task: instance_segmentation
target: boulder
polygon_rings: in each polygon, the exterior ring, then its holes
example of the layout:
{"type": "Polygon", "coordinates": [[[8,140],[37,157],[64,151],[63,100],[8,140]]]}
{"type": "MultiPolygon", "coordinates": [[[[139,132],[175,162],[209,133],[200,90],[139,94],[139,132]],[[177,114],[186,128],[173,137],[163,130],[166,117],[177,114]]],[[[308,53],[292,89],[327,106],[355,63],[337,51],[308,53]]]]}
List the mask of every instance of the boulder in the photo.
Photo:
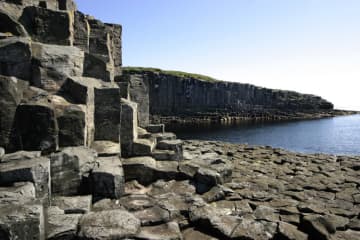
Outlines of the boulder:
{"type": "Polygon", "coordinates": [[[74,105],[70,105],[64,109],[60,116],[57,117],[59,131],[58,135],[59,139],[59,147],[80,146],[85,146],[86,142],[87,133],[86,122],[86,109],[79,106],[74,105]]]}
{"type": "MultiPolygon", "coordinates": [[[[27,85],[27,83],[23,81],[17,79],[13,77],[6,77],[0,75],[0,146],[7,147],[8,143],[9,144],[11,132],[12,130],[17,106],[19,105],[22,98],[24,89],[27,85]]],[[[1,53],[0,56],[1,59],[1,53]]]]}
{"type": "Polygon", "coordinates": [[[31,182],[35,185],[36,197],[44,201],[44,203],[47,203],[49,199],[50,189],[50,162],[48,158],[40,157],[29,160],[21,160],[8,162],[0,164],[0,181],[1,185],[6,186],[11,185],[17,182],[31,182]]]}
{"type": "Polygon", "coordinates": [[[134,216],[141,220],[141,225],[143,226],[152,226],[169,222],[170,220],[170,215],[168,211],[164,209],[157,206],[147,208],[134,212],[134,216]]]}
{"type": "Polygon", "coordinates": [[[13,124],[13,127],[9,149],[10,152],[21,150],[32,151],[41,151],[45,153],[54,152],[58,147],[58,127],[54,109],[51,103],[49,103],[47,98],[42,98],[37,101],[31,101],[19,105],[16,111],[15,120],[13,124]]]}
{"type": "Polygon", "coordinates": [[[95,108],[94,117],[95,133],[94,140],[106,140],[116,142],[120,142],[120,116],[121,118],[120,92],[118,86],[115,84],[107,84],[100,88],[95,88],[94,100],[95,108]]]}
{"type": "Polygon", "coordinates": [[[67,147],[69,148],[64,148],[61,152],[52,154],[50,157],[51,161],[51,177],[52,195],[72,196],[77,195],[80,193],[85,193],[89,192],[88,185],[89,175],[92,170],[96,164],[96,153],[92,150],[85,147],[67,147]]]}
{"type": "Polygon", "coordinates": [[[113,66],[105,61],[100,57],[96,55],[89,53],[85,53],[84,62],[83,76],[86,77],[101,79],[103,81],[108,82],[112,82],[114,77],[113,66]]]}
{"type": "Polygon", "coordinates": [[[32,63],[33,65],[33,70],[32,83],[33,85],[44,89],[51,92],[55,92],[59,90],[66,79],[70,76],[82,76],[83,71],[84,53],[79,48],[70,46],[65,46],[53,45],[37,43],[32,43],[32,47],[33,59],[32,63]]]}
{"type": "Polygon", "coordinates": [[[40,7],[30,6],[25,8],[24,9],[22,15],[19,20],[34,41],[51,44],[63,45],[72,46],[73,42],[73,13],[65,11],[56,11],[40,7]]]}
{"type": "Polygon", "coordinates": [[[90,26],[89,52],[93,55],[95,55],[100,59],[102,59],[105,63],[109,63],[112,62],[111,44],[110,33],[110,27],[102,22],[93,18],[89,17],[88,22],[90,26]]]}
{"type": "Polygon", "coordinates": [[[21,36],[26,37],[27,35],[27,33],[23,26],[15,19],[10,16],[5,12],[2,10],[0,10],[0,32],[3,33],[4,33],[9,36],[21,36]]]}
{"type": "Polygon", "coordinates": [[[30,81],[32,74],[31,62],[32,52],[31,48],[30,39],[28,38],[13,37],[9,37],[4,39],[0,39],[0,74],[7,76],[12,76],[17,77],[21,79],[30,81]]]}
{"type": "Polygon", "coordinates": [[[135,236],[139,232],[140,228],[140,220],[136,218],[133,214],[123,210],[105,210],[107,211],[91,212],[86,214],[80,219],[78,236],[82,239],[117,239],[130,238],[135,236]]]}
{"type": "Polygon", "coordinates": [[[92,192],[95,199],[110,198],[117,199],[121,197],[124,193],[124,174],[122,164],[119,156],[115,156],[111,157],[102,157],[97,159],[97,166],[93,170],[91,174],[92,188],[92,192]]]}
{"type": "Polygon", "coordinates": [[[75,239],[76,237],[78,225],[80,219],[82,215],[80,214],[65,214],[63,210],[57,207],[49,207],[47,210],[46,236],[46,239],[50,240],[71,239],[75,239]]]}
{"type": "Polygon", "coordinates": [[[137,122],[137,104],[128,100],[124,99],[121,99],[121,117],[120,136],[120,140],[121,144],[122,154],[124,157],[128,157],[132,156],[132,146],[133,142],[137,139],[138,135],[137,128],[138,127],[137,122]]]}
{"type": "Polygon", "coordinates": [[[313,237],[320,240],[325,239],[329,239],[330,235],[335,233],[338,227],[341,226],[343,227],[350,221],[345,218],[339,217],[340,216],[321,215],[313,214],[315,215],[310,215],[304,216],[301,223],[300,228],[301,229],[308,234],[313,237]]]}
{"type": "Polygon", "coordinates": [[[17,182],[12,185],[13,186],[7,187],[0,187],[0,205],[9,204],[23,204],[31,202],[35,200],[36,196],[36,191],[33,183],[29,182],[17,182]]]}
{"type": "Polygon", "coordinates": [[[76,11],[74,14],[74,46],[78,47],[85,52],[89,52],[89,49],[90,26],[89,25],[86,17],[82,12],[76,11]]]}
{"type": "Polygon", "coordinates": [[[84,214],[88,212],[90,212],[92,203],[92,198],[91,194],[86,196],[79,196],[65,197],[61,196],[55,197],[51,199],[51,204],[52,206],[56,206],[60,209],[64,211],[65,214],[84,214]]]}
{"type": "Polygon", "coordinates": [[[137,158],[133,158],[125,159],[123,161],[123,165],[125,176],[125,180],[127,181],[136,180],[140,183],[144,185],[147,185],[153,182],[155,177],[156,164],[156,160],[150,157],[135,157],[137,158]]]}
{"type": "Polygon", "coordinates": [[[8,204],[4,205],[0,205],[0,239],[8,240],[13,239],[21,240],[36,239],[43,240],[45,235],[44,222],[44,218],[43,207],[40,205],[21,205],[8,204]]]}
{"type": "Polygon", "coordinates": [[[78,104],[82,104],[86,105],[86,136],[87,134],[86,141],[86,146],[91,146],[94,140],[94,113],[95,109],[94,100],[94,88],[96,87],[101,88],[102,84],[101,81],[93,78],[79,77],[69,77],[62,86],[58,92],[72,103],[78,104]]]}

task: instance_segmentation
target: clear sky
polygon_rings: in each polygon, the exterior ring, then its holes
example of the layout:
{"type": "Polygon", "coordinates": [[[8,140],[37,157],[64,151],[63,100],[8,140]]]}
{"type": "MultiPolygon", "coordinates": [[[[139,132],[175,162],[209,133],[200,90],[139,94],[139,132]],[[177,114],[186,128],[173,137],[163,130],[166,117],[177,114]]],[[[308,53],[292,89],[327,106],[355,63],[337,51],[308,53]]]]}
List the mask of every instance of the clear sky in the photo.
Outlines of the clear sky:
{"type": "Polygon", "coordinates": [[[123,25],[123,65],[130,66],[154,67],[170,70],[177,70],[205,74],[219,79],[253,84],[265,87],[292,90],[319,95],[334,103],[337,108],[360,110],[360,0],[100,0],[77,0],[79,11],[92,15],[105,22],[119,23],[123,25]]]}

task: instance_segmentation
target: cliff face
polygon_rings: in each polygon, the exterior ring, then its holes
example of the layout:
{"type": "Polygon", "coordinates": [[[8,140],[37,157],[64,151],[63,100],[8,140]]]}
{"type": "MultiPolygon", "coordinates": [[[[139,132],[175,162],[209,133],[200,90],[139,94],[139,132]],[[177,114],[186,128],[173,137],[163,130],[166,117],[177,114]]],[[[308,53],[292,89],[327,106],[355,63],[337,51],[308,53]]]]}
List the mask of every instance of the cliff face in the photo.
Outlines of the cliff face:
{"type": "MultiPolygon", "coordinates": [[[[133,99],[139,99],[139,93],[138,88],[147,88],[148,96],[148,100],[139,103],[140,105],[149,103],[149,111],[150,115],[172,116],[214,114],[212,113],[225,114],[235,114],[239,115],[280,111],[283,112],[316,112],[332,110],[334,105],[318,96],[307,94],[303,94],[291,91],[286,91],[263,88],[252,85],[232,82],[218,81],[214,79],[203,77],[199,75],[183,74],[176,72],[166,72],[155,69],[150,69],[124,68],[124,80],[130,82],[130,94],[133,99]]],[[[144,90],[140,93],[144,95],[144,90]]]]}

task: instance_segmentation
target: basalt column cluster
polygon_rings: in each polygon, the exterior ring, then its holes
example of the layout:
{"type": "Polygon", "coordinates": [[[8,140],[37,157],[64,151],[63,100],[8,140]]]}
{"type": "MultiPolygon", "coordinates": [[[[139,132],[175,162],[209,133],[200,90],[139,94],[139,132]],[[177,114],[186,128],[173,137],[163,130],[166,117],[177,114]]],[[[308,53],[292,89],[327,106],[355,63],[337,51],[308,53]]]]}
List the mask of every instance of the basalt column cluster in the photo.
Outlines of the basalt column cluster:
{"type": "MultiPolygon", "coordinates": [[[[122,29],[121,25],[104,23],[78,11],[73,0],[0,0],[0,239],[22,240],[35,239],[119,239],[135,237],[139,239],[158,239],[182,239],[179,222],[187,219],[177,206],[172,214],[170,206],[160,206],[161,200],[156,200],[139,190],[141,184],[148,186],[152,184],[183,184],[190,192],[205,193],[215,186],[230,180],[232,166],[226,157],[220,161],[216,155],[205,159],[184,158],[182,143],[173,133],[166,133],[163,125],[151,125],[147,116],[139,113],[137,104],[130,97],[128,84],[122,81],[121,36],[122,29]],[[146,201],[153,203],[147,207],[146,201]]],[[[176,200],[193,201],[182,195],[165,197],[175,204],[176,200]]],[[[152,196],[158,196],[164,189],[160,188],[152,196]]]]}

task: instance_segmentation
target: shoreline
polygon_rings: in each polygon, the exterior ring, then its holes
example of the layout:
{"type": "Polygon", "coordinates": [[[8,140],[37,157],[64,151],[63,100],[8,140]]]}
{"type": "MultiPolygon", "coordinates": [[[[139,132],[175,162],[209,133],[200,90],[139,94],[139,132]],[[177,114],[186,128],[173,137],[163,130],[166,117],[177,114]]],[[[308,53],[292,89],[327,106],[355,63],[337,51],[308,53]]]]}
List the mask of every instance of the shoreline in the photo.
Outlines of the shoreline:
{"type": "Polygon", "coordinates": [[[355,115],[360,114],[360,111],[336,110],[320,112],[277,112],[276,114],[272,113],[257,113],[249,114],[251,113],[241,114],[206,114],[196,115],[170,116],[150,115],[150,121],[155,124],[160,123],[171,125],[171,124],[178,125],[190,125],[213,124],[236,124],[245,123],[268,122],[297,121],[304,120],[313,120],[343,116],[355,115]]]}

